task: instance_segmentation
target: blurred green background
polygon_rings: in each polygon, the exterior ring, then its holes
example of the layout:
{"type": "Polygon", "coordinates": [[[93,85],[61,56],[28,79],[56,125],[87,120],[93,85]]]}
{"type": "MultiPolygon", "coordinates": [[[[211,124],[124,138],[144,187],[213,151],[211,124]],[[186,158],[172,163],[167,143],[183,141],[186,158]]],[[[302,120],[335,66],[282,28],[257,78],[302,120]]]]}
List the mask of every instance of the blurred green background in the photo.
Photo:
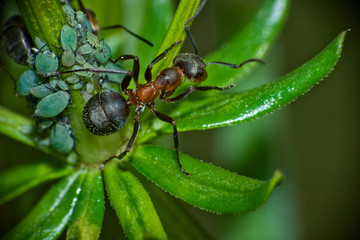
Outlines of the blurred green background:
{"type": "MultiPolygon", "coordinates": [[[[285,182],[275,190],[266,204],[254,213],[242,216],[218,216],[195,209],[184,203],[179,203],[191,210],[209,232],[217,239],[353,239],[359,235],[357,219],[360,214],[359,201],[359,149],[360,145],[359,116],[359,90],[360,70],[358,57],[360,52],[360,9],[355,0],[293,0],[288,20],[280,37],[265,59],[267,64],[258,68],[248,79],[238,84],[237,90],[244,90],[278,78],[310,59],[324,48],[337,34],[346,29],[351,29],[345,41],[342,57],[334,71],[323,81],[304,96],[285,108],[261,119],[238,126],[206,131],[180,133],[181,151],[198,158],[250,177],[268,179],[276,168],[282,169],[286,176],[285,182]]],[[[206,6],[192,26],[192,31],[197,42],[200,55],[205,56],[235,34],[252,17],[263,1],[259,0],[209,0],[206,6]]],[[[7,231],[35,204],[50,184],[37,188],[0,207],[0,233],[7,231]]],[[[17,164],[31,161],[46,156],[9,138],[0,135],[0,170],[17,164]]],[[[1,70],[0,72],[0,104],[25,115],[30,115],[31,111],[27,108],[24,99],[13,96],[13,84],[1,70]]],[[[7,1],[1,1],[1,24],[17,10],[7,1]]],[[[17,78],[25,68],[7,62],[9,69],[17,78]]],[[[171,136],[159,139],[156,143],[171,146],[171,136]]],[[[105,221],[106,228],[118,221],[105,221]]],[[[135,23],[125,25],[132,29],[137,29],[135,23]]],[[[187,41],[184,51],[192,51],[187,41]]],[[[99,22],[105,22],[100,13],[99,22]]],[[[5,52],[1,49],[1,58],[5,52]]]]}

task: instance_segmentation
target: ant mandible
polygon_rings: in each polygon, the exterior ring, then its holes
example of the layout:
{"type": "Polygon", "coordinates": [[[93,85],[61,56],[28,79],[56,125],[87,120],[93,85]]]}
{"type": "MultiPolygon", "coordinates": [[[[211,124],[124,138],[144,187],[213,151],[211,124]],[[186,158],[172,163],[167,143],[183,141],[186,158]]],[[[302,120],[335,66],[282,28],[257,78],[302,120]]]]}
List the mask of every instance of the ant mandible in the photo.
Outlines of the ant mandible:
{"type": "Polygon", "coordinates": [[[184,99],[191,93],[197,90],[204,91],[213,90],[217,90],[221,91],[229,89],[235,86],[234,84],[227,87],[205,86],[191,86],[183,93],[175,97],[169,98],[180,85],[182,83],[183,75],[192,82],[199,83],[203,82],[208,77],[205,69],[207,65],[214,64],[222,65],[233,68],[240,68],[245,64],[251,62],[263,62],[262,60],[254,58],[245,61],[238,65],[222,62],[213,62],[205,63],[199,56],[194,39],[189,30],[188,24],[198,15],[208,0],[203,0],[196,11],[189,20],[185,23],[184,28],[195,50],[195,54],[189,53],[182,53],[176,56],[173,61],[174,66],[162,70],[153,81],[151,72],[154,64],[165,58],[166,55],[173,47],[181,42],[181,40],[174,43],[167,49],[155,58],[148,66],[145,72],[145,79],[147,83],[143,84],[139,84],[138,80],[139,70],[139,60],[137,56],[129,55],[123,55],[114,61],[123,60],[133,60],[134,62],[132,74],[136,87],[135,89],[128,89],[131,78],[125,78],[121,85],[122,91],[129,97],[126,103],[129,107],[132,105],[136,107],[136,113],[133,132],[124,152],[118,156],[120,158],[124,157],[131,149],[134,143],[139,130],[139,116],[143,113],[145,106],[149,107],[156,117],[163,121],[173,125],[173,138],[177,162],[182,172],[187,175],[191,175],[182,167],[179,157],[179,146],[178,133],[175,120],[165,114],[161,113],[156,110],[154,101],[159,97],[164,102],[171,103],[179,101],[184,99]]]}

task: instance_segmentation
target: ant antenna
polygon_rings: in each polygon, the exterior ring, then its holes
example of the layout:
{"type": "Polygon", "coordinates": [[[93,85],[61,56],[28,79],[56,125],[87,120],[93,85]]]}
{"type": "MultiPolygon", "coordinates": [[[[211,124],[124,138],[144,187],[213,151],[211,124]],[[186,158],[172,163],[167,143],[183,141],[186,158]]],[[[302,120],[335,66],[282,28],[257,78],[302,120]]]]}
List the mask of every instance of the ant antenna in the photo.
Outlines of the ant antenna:
{"type": "Polygon", "coordinates": [[[200,12],[203,8],[207,1],[208,0],[203,0],[198,8],[189,20],[185,23],[184,27],[185,31],[193,46],[195,51],[195,54],[198,55],[198,52],[195,41],[192,35],[188,26],[188,23],[194,19],[200,12]]]}
{"type": "Polygon", "coordinates": [[[255,58],[250,58],[252,59],[249,59],[243,62],[238,65],[224,62],[219,62],[217,61],[206,63],[205,66],[213,64],[221,65],[226,66],[232,68],[239,68],[246,64],[250,62],[258,62],[264,64],[266,63],[263,60],[255,58]]]}
{"type": "Polygon", "coordinates": [[[124,30],[135,37],[144,42],[150,46],[153,47],[153,44],[149,41],[133,32],[124,26],[122,25],[115,25],[111,26],[101,27],[101,30],[105,30],[112,29],[120,28],[124,30]]]}

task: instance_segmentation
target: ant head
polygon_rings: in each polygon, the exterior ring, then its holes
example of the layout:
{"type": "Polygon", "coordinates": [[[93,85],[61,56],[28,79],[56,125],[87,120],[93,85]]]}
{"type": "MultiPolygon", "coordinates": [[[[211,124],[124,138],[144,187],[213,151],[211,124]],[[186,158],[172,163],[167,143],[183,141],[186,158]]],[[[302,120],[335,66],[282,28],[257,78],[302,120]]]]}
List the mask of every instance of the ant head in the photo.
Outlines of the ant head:
{"type": "Polygon", "coordinates": [[[207,73],[205,67],[206,66],[204,62],[198,55],[190,53],[181,53],[174,58],[173,63],[175,66],[182,70],[187,78],[191,81],[197,83],[203,82],[207,77],[207,73]]]}

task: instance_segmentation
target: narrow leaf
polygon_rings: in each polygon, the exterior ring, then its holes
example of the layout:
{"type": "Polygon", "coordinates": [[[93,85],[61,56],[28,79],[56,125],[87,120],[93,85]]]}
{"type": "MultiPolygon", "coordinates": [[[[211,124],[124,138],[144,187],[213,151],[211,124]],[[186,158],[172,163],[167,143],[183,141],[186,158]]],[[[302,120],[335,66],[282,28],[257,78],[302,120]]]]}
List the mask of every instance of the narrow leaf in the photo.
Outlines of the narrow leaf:
{"type": "MultiPolygon", "coordinates": [[[[253,19],[233,38],[206,58],[206,62],[215,61],[229,62],[230,63],[239,64],[244,61],[251,58],[263,58],[281,31],[288,14],[290,2],[290,0],[266,0],[253,19]]],[[[222,66],[211,66],[207,67],[208,75],[208,79],[201,85],[226,86],[238,81],[246,75],[253,69],[259,65],[259,63],[250,63],[245,65],[240,69],[233,69],[222,66]]],[[[236,23],[231,27],[237,32],[236,23]]]]}
{"type": "Polygon", "coordinates": [[[75,206],[78,197],[81,184],[85,174],[84,171],[79,171],[74,173],[56,184],[52,187],[30,213],[16,226],[5,236],[5,239],[31,240],[46,239],[56,239],[64,229],[69,220],[75,206]]]}
{"type": "Polygon", "coordinates": [[[53,165],[45,162],[35,163],[19,166],[9,169],[0,172],[0,205],[16,197],[35,186],[44,182],[59,178],[64,176],[70,173],[71,171],[70,169],[53,165]]]}
{"type": "Polygon", "coordinates": [[[186,240],[190,239],[203,240],[208,240],[213,239],[200,223],[195,218],[189,211],[178,203],[177,200],[164,191],[148,181],[148,185],[144,182],[147,190],[149,190],[151,198],[162,222],[169,239],[176,240],[186,240]]]}
{"type": "Polygon", "coordinates": [[[187,36],[184,30],[184,25],[189,18],[193,15],[200,3],[200,0],[181,0],[175,14],[172,22],[161,45],[157,54],[158,55],[171,46],[175,42],[182,39],[182,43],[179,44],[172,50],[168,53],[165,59],[155,65],[152,72],[154,77],[163,69],[172,65],[172,62],[174,58],[179,52],[182,45],[187,36]]]}
{"type": "MultiPolygon", "coordinates": [[[[305,94],[312,87],[325,77],[332,71],[340,56],[345,35],[347,31],[344,31],[335,38],[325,49],[312,59],[293,71],[277,80],[243,93],[224,93],[215,95],[215,96],[193,101],[188,100],[183,102],[172,116],[177,122],[178,129],[181,131],[186,131],[198,129],[208,129],[238,124],[258,118],[276,110],[290,103],[300,96],[305,94]]],[[[172,128],[167,126],[166,131],[171,132],[172,128]]]]}
{"type": "Polygon", "coordinates": [[[81,187],[81,191],[73,213],[70,220],[67,232],[67,239],[82,240],[80,239],[87,240],[98,239],[101,231],[102,222],[104,217],[104,207],[105,209],[104,194],[103,183],[101,173],[97,167],[93,169],[89,170],[88,174],[87,174],[81,187]]]}
{"type": "Polygon", "coordinates": [[[54,156],[59,156],[51,151],[48,147],[41,147],[36,141],[33,136],[35,128],[35,121],[18,114],[0,105],[0,133],[12,138],[25,144],[32,147],[35,147],[46,153],[50,154],[54,156]]]}
{"type": "MultiPolygon", "coordinates": [[[[135,38],[127,38],[129,41],[126,42],[124,49],[127,52],[134,52],[138,55],[141,62],[143,66],[141,67],[142,73],[145,71],[146,67],[156,56],[158,50],[170,24],[173,16],[173,1],[155,0],[148,0],[140,4],[136,1],[131,1],[125,4],[132,6],[128,6],[128,12],[124,13],[129,16],[124,20],[129,24],[133,23],[137,19],[139,22],[139,29],[138,34],[151,42],[154,46],[152,47],[139,40],[135,38]],[[143,13],[139,11],[139,5],[144,5],[143,13]],[[142,17],[140,20],[138,17],[140,13],[142,17]],[[138,14],[133,14],[135,12],[138,14]]],[[[140,74],[140,79],[142,78],[143,74],[140,74]]]]}
{"type": "Polygon", "coordinates": [[[106,164],[104,171],[106,189],[111,203],[114,208],[126,235],[130,239],[167,239],[165,232],[148,194],[139,181],[128,169],[124,164],[120,164],[117,160],[113,160],[106,164]]]}
{"type": "Polygon", "coordinates": [[[174,151],[156,146],[143,145],[136,148],[131,156],[130,162],[139,172],[169,193],[197,207],[216,213],[244,213],[254,210],[263,204],[267,199],[275,186],[281,183],[284,177],[280,171],[275,171],[273,178],[268,181],[262,181],[238,175],[225,170],[208,163],[203,162],[185,155],[181,154],[180,159],[183,166],[192,176],[187,176],[182,173],[176,162],[174,151]]]}

